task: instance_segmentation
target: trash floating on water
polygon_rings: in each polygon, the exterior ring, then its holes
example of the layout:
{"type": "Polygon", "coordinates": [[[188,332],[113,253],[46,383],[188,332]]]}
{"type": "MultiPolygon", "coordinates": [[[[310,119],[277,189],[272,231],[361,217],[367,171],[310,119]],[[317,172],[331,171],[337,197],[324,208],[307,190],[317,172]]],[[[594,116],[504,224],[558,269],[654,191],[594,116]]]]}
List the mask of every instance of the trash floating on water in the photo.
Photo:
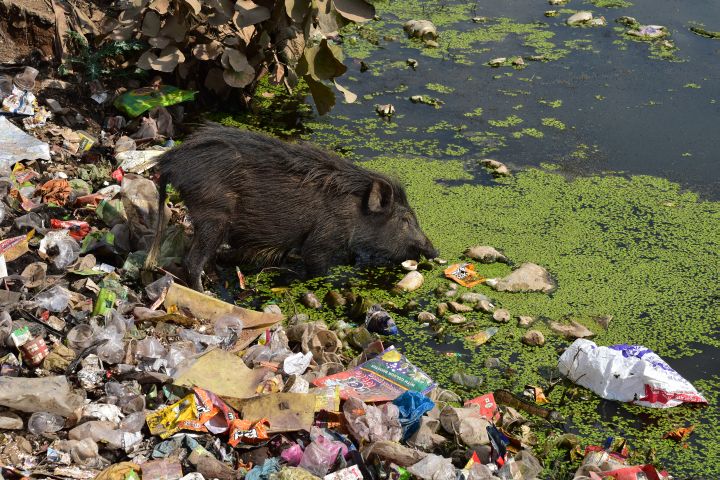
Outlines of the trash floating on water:
{"type": "Polygon", "coordinates": [[[590,389],[603,398],[633,403],[638,405],[657,408],[665,408],[687,403],[707,404],[707,400],[687,381],[668,365],[664,360],[651,350],[639,345],[613,345],[608,347],[598,346],[593,342],[585,339],[578,339],[559,357],[558,366],[561,373],[577,384],[590,389]]]}
{"type": "Polygon", "coordinates": [[[437,29],[433,23],[427,20],[410,20],[404,24],[403,28],[407,35],[412,38],[417,38],[425,41],[432,40],[436,40],[438,36],[437,29]]]}
{"type": "Polygon", "coordinates": [[[668,32],[666,27],[657,25],[644,25],[637,28],[631,29],[626,32],[628,35],[642,39],[652,40],[666,36],[670,32],[668,32]]]}
{"type": "Polygon", "coordinates": [[[511,273],[502,279],[487,279],[485,283],[497,291],[520,292],[537,292],[550,293],[557,288],[556,282],[544,268],[534,263],[524,263],[511,273]]]}
{"type": "Polygon", "coordinates": [[[496,160],[490,159],[484,159],[480,161],[481,165],[482,165],[491,170],[494,175],[507,176],[511,174],[509,168],[503,163],[496,160]]]}

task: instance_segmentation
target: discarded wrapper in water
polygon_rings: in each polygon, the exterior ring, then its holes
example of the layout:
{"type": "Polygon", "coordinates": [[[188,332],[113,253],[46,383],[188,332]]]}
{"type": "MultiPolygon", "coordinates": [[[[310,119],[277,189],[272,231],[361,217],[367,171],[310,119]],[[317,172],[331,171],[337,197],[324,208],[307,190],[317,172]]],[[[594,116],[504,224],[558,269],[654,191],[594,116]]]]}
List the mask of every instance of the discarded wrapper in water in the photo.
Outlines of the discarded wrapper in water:
{"type": "Polygon", "coordinates": [[[485,278],[479,275],[475,270],[475,266],[470,263],[458,263],[449,266],[444,271],[446,278],[450,279],[461,285],[470,288],[485,282],[485,278]]]}

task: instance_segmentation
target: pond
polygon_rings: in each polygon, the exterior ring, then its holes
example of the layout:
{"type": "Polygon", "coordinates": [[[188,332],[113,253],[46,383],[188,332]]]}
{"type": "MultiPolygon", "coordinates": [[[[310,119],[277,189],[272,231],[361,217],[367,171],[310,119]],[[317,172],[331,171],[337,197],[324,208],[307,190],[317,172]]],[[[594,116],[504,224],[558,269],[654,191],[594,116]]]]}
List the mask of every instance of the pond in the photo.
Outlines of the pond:
{"type": "MultiPolygon", "coordinates": [[[[397,0],[375,3],[380,19],[342,32],[348,72],[337,81],[359,96],[353,104],[338,102],[331,114],[304,121],[304,137],[403,180],[423,228],[448,261],[459,260],[467,247],[478,244],[499,247],[515,264],[532,261],[548,268],[560,285],[553,295],[497,293],[482,285],[471,290],[487,294],[513,314],[538,317],[535,326],[548,338],[544,347],[527,347],[519,342],[524,330],[511,321],[487,344],[475,348],[462,339],[495,323],[486,314],[468,314],[469,323],[436,331],[420,325],[415,316],[422,308],[432,311],[442,299],[433,290],[445,283],[438,268],[427,274],[422,290],[400,296],[390,294],[384,286],[403,275],[397,269],[378,274],[344,270],[328,278],[290,286],[289,296],[275,298],[287,308],[304,308],[289,300],[312,288],[322,297],[328,289],[349,286],[378,301],[388,300],[401,306],[414,298],[420,306],[394,314],[402,332],[392,342],[445,387],[470,397],[503,387],[519,394],[527,384],[547,387],[554,379],[558,356],[570,342],[550,332],[546,319],[577,318],[594,332],[597,344],[638,343],[654,350],[707,396],[709,407],[656,410],[603,401],[588,391],[556,387],[548,397],[568,421],[561,427],[582,437],[582,445],[601,444],[609,437],[626,437],[640,462],[655,459],[677,478],[720,478],[720,367],[718,363],[720,310],[720,41],[691,33],[691,25],[720,31],[720,9],[714,0],[677,1],[669,0],[571,0],[567,5],[551,6],[540,0],[508,0],[501,2],[428,2],[397,0]],[[614,21],[621,16],[633,16],[641,23],[668,27],[667,43],[639,41],[626,34],[628,27],[614,21]],[[401,26],[409,19],[429,19],[437,26],[439,48],[430,48],[405,36],[401,26]],[[607,26],[569,27],[564,21],[577,10],[589,10],[607,20],[607,26]],[[478,164],[481,158],[495,158],[512,167],[513,177],[494,178],[478,164]],[[470,390],[452,383],[450,376],[459,370],[484,377],[483,386],[470,390]],[[669,430],[696,425],[688,441],[680,443],[662,438],[669,430]],[[389,119],[379,118],[374,107],[381,104],[393,104],[397,113],[389,119]],[[591,318],[599,314],[614,316],[606,330],[591,318]],[[506,368],[487,369],[485,359],[499,357],[506,368]],[[487,62],[498,57],[508,58],[504,65],[493,69],[487,62]],[[515,57],[524,57],[524,66],[511,66],[515,57]],[[426,102],[410,102],[413,95],[422,95],[426,102]],[[557,10],[557,16],[545,17],[546,10],[557,10]]],[[[567,461],[566,451],[554,450],[545,458],[546,478],[564,478],[578,466],[567,461]]],[[[499,264],[477,266],[486,277],[503,276],[511,268],[499,264]]],[[[553,430],[537,426],[540,445],[553,430]]],[[[343,316],[330,311],[314,314],[333,321],[343,316]]]]}

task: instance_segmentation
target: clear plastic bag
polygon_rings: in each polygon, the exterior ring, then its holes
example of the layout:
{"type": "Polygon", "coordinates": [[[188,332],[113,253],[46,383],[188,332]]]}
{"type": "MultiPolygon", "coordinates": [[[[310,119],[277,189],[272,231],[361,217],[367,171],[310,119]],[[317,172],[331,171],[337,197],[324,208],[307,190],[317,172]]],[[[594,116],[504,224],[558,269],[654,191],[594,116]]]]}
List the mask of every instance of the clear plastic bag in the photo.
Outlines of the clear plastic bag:
{"type": "Polygon", "coordinates": [[[355,397],[350,397],[344,402],[343,409],[348,428],[355,439],[360,443],[382,441],[399,441],[402,437],[402,428],[399,419],[399,410],[397,406],[392,403],[386,403],[378,407],[366,404],[361,400],[355,397]]]}
{"type": "Polygon", "coordinates": [[[65,422],[65,417],[47,412],[35,412],[30,417],[28,421],[27,428],[30,432],[36,435],[41,435],[49,433],[54,433],[61,430],[64,426],[65,422]]]}
{"type": "Polygon", "coordinates": [[[53,230],[48,232],[40,242],[39,251],[40,256],[44,258],[50,258],[55,267],[61,270],[65,269],[75,262],[79,256],[80,246],[69,234],[68,230],[53,230]],[[54,253],[55,249],[57,253],[54,253]]]}
{"type": "Polygon", "coordinates": [[[145,287],[145,291],[151,301],[157,300],[164,290],[166,290],[173,283],[173,279],[171,275],[168,274],[149,284],[145,287]]]}
{"type": "Polygon", "coordinates": [[[167,350],[157,338],[148,336],[144,339],[137,342],[137,348],[136,355],[143,358],[154,359],[164,358],[167,354],[167,350]]]}
{"type": "Polygon", "coordinates": [[[239,336],[244,326],[242,321],[237,315],[227,314],[218,318],[214,323],[214,332],[216,336],[227,338],[234,336],[239,336]]]}
{"type": "Polygon", "coordinates": [[[70,291],[58,285],[53,287],[36,295],[33,301],[37,307],[53,312],[60,312],[66,309],[69,303],[71,295],[70,291]]]}
{"type": "Polygon", "coordinates": [[[455,467],[452,464],[451,460],[434,454],[430,454],[418,462],[407,469],[410,473],[423,480],[455,480],[457,476],[455,467]]]}

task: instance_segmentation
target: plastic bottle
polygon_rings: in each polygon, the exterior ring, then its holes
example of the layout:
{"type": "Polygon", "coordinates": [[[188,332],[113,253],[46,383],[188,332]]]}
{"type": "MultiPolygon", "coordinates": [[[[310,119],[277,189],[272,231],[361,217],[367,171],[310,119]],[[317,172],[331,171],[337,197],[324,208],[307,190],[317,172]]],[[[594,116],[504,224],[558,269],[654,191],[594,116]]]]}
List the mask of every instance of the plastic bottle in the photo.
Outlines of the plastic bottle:
{"type": "Polygon", "coordinates": [[[46,412],[35,412],[30,417],[28,421],[27,427],[30,432],[36,435],[40,435],[57,432],[63,428],[65,423],[65,418],[59,415],[46,412]]]}
{"type": "Polygon", "coordinates": [[[476,345],[481,345],[485,343],[493,336],[499,331],[498,327],[489,327],[487,329],[467,338],[476,345]]]}
{"type": "Polygon", "coordinates": [[[76,351],[80,351],[88,347],[92,341],[94,332],[92,327],[87,324],[80,324],[72,328],[68,333],[66,337],[67,341],[69,347],[76,351]]]}

